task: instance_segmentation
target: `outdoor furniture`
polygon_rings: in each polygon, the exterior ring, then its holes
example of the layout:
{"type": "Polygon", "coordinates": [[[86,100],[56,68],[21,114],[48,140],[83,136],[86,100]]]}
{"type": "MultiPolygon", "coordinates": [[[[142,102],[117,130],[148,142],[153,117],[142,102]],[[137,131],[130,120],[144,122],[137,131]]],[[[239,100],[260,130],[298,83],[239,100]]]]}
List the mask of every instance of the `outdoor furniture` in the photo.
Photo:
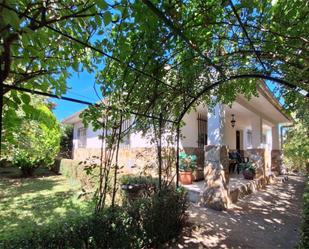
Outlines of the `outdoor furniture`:
{"type": "Polygon", "coordinates": [[[236,152],[229,152],[230,166],[230,173],[231,171],[234,172],[235,170],[235,168],[236,166],[237,174],[239,174],[241,170],[241,165],[249,162],[249,158],[247,157],[243,157],[239,152],[235,151],[236,152]]]}

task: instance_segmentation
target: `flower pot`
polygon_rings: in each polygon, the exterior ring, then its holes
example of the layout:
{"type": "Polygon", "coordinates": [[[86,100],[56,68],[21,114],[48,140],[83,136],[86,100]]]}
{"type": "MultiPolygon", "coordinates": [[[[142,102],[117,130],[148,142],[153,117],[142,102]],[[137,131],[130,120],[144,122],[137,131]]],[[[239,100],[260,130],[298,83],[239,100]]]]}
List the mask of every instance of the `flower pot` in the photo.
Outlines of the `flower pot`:
{"type": "Polygon", "coordinates": [[[255,176],[255,172],[251,171],[253,170],[244,169],[243,172],[244,179],[251,180],[253,180],[255,176]]]}
{"type": "Polygon", "coordinates": [[[193,176],[192,177],[192,172],[190,171],[183,171],[179,173],[179,178],[180,182],[184,185],[187,185],[192,184],[193,176]]]}

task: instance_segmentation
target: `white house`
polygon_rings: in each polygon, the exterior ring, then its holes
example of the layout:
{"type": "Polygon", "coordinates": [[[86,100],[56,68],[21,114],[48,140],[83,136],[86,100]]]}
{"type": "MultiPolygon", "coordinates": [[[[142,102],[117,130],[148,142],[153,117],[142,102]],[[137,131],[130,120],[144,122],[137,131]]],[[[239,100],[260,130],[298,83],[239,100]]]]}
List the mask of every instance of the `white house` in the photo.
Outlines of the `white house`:
{"type": "MultiPolygon", "coordinates": [[[[292,122],[291,118],[284,113],[280,104],[265,85],[261,84],[258,88],[259,97],[252,97],[249,101],[243,96],[239,95],[231,107],[220,104],[216,105],[213,112],[208,112],[206,106],[201,105],[196,108],[196,110],[186,114],[183,119],[185,125],[181,130],[182,137],[180,143],[180,147],[187,152],[196,154],[198,157],[198,164],[202,171],[204,164],[204,151],[205,145],[225,146],[230,150],[238,150],[242,155],[256,154],[264,157],[265,171],[279,171],[281,159],[281,154],[279,130],[279,125],[292,122]]],[[[101,141],[98,137],[101,131],[93,131],[91,127],[84,128],[79,117],[80,112],[78,112],[63,120],[63,123],[74,125],[73,152],[73,159],[78,160],[82,160],[93,155],[98,155],[101,141]]],[[[138,131],[129,135],[126,140],[122,145],[122,152],[120,153],[121,161],[128,169],[137,163],[141,160],[139,155],[148,153],[152,146],[148,138],[144,137],[138,131]]],[[[203,178],[203,174],[196,177],[203,178]]]]}

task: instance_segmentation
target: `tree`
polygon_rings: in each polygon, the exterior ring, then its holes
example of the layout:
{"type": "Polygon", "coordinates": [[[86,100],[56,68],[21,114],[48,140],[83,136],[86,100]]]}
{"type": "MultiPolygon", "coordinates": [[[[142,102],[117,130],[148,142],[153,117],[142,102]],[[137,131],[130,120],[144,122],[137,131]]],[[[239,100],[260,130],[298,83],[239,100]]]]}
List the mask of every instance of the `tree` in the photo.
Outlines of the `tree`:
{"type": "MultiPolygon", "coordinates": [[[[0,3],[0,111],[2,114],[2,106],[9,105],[14,108],[7,108],[13,111],[17,109],[16,106],[29,104],[29,98],[23,94],[16,94],[3,84],[40,90],[44,92],[53,91],[58,95],[65,93],[67,89],[66,82],[67,78],[70,77],[69,68],[72,68],[75,72],[79,72],[83,70],[93,71],[102,60],[95,51],[90,49],[85,46],[94,36],[102,37],[104,28],[111,20],[111,14],[108,10],[109,6],[104,0],[80,1],[69,0],[64,2],[59,0],[53,1],[46,0],[30,1],[25,0],[17,1],[7,0],[0,3]]],[[[2,115],[0,115],[0,130],[2,122],[2,115]]],[[[100,44],[94,45],[100,47],[100,44]]]]}
{"type": "Polygon", "coordinates": [[[61,133],[60,152],[60,156],[64,158],[72,158],[73,140],[73,126],[71,125],[66,125],[62,124],[61,127],[61,133]]]}
{"type": "Polygon", "coordinates": [[[66,80],[70,75],[67,70],[70,66],[77,72],[83,68],[92,71],[96,68],[93,59],[96,55],[81,42],[87,44],[100,29],[102,35],[102,28],[110,22],[110,14],[107,10],[108,6],[104,0],[96,1],[27,1],[23,0],[21,1],[2,1],[0,4],[0,21],[1,42],[0,47],[1,83],[11,84],[16,86],[22,84],[30,87],[34,87],[45,91],[54,89],[58,95],[66,91],[66,80]]]}
{"type": "Polygon", "coordinates": [[[283,148],[284,152],[284,156],[285,166],[290,169],[304,172],[309,173],[309,105],[307,104],[293,113],[293,116],[296,122],[293,126],[288,129],[285,135],[283,148]]]}
{"type": "Polygon", "coordinates": [[[61,137],[60,125],[56,118],[46,103],[44,103],[42,99],[38,99],[31,106],[27,105],[26,111],[22,109],[12,113],[17,113],[12,123],[12,117],[9,117],[10,112],[5,112],[4,121],[4,134],[3,138],[4,150],[3,152],[4,156],[7,160],[12,162],[13,166],[19,167],[21,169],[24,176],[31,176],[36,168],[40,166],[45,166],[49,167],[53,165],[55,158],[59,151],[60,145],[60,135],[61,137]]]}

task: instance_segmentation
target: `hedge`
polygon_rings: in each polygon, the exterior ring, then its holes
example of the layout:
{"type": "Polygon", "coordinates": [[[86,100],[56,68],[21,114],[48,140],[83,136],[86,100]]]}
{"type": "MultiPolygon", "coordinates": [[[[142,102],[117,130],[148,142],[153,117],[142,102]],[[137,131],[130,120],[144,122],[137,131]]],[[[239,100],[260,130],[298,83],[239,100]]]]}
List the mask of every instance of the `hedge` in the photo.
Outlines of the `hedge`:
{"type": "Polygon", "coordinates": [[[69,179],[70,181],[78,183],[84,189],[88,191],[94,190],[94,186],[95,182],[91,177],[92,176],[87,175],[85,169],[85,164],[82,164],[80,161],[68,159],[61,159],[59,163],[59,169],[57,173],[59,173],[63,175],[69,179]]]}
{"type": "Polygon", "coordinates": [[[301,234],[301,238],[300,242],[298,246],[299,249],[308,249],[309,247],[309,178],[308,176],[304,192],[303,199],[303,210],[302,221],[301,234]]]}

